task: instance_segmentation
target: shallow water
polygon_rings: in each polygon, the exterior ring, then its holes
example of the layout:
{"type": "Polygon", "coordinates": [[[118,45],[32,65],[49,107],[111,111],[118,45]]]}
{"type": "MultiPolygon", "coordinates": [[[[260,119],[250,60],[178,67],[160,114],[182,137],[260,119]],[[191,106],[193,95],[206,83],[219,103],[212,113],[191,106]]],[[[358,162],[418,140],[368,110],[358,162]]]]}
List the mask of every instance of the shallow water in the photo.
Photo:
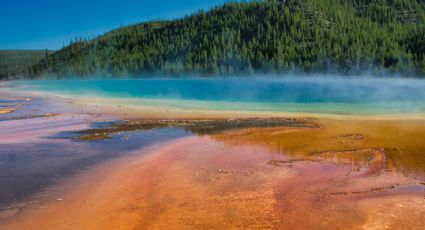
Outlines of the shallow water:
{"type": "Polygon", "coordinates": [[[409,114],[425,112],[425,81],[410,79],[372,79],[358,78],[354,79],[326,78],[267,78],[245,79],[241,78],[195,79],[151,79],[129,80],[68,80],[24,81],[7,83],[13,90],[36,91],[78,97],[97,97],[117,99],[123,99],[119,102],[133,106],[143,105],[189,109],[241,110],[248,111],[299,112],[316,113],[349,114],[409,114]]]}
{"type": "MultiPolygon", "coordinates": [[[[19,110],[0,117],[0,157],[0,229],[28,229],[35,225],[45,229],[106,229],[168,229],[170,225],[177,229],[186,229],[190,227],[214,229],[280,229],[284,227],[295,229],[306,229],[314,226],[318,229],[345,229],[359,226],[368,229],[383,226],[375,221],[385,219],[390,229],[399,229],[402,225],[414,229],[424,225],[425,203],[424,197],[425,161],[423,151],[425,147],[425,122],[421,120],[371,120],[293,119],[265,118],[202,120],[150,120],[153,124],[168,122],[176,125],[152,125],[146,130],[146,120],[121,121],[111,119],[111,115],[83,114],[70,110],[68,100],[52,100],[48,97],[27,100],[19,110]],[[57,116],[47,116],[53,111],[58,112],[57,116]],[[82,135],[90,138],[76,138],[82,135]]],[[[254,102],[245,102],[249,107],[254,102]]]]}
{"type": "MultiPolygon", "coordinates": [[[[0,189],[0,210],[7,209],[8,205],[18,202],[27,197],[41,191],[54,184],[82,170],[106,160],[130,154],[133,150],[140,150],[152,145],[157,144],[181,137],[191,135],[188,132],[181,129],[171,128],[165,128],[139,132],[135,132],[115,134],[111,139],[98,141],[73,141],[67,140],[70,136],[66,133],[59,133],[52,136],[42,142],[13,144],[0,144],[0,189]]],[[[96,127],[100,123],[94,123],[96,127]]]]}

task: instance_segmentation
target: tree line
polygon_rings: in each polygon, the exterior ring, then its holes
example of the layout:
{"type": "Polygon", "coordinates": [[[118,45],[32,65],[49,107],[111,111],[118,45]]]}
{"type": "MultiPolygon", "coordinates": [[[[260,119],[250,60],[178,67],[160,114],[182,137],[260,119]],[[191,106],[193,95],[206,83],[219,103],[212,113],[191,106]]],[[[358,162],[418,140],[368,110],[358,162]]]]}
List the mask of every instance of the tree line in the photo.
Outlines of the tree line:
{"type": "Polygon", "coordinates": [[[48,56],[37,64],[30,67],[27,74],[33,78],[51,76],[61,77],[74,76],[125,76],[155,73],[164,74],[189,74],[226,75],[264,73],[281,73],[289,71],[312,72],[328,72],[348,74],[356,74],[368,71],[394,73],[425,74],[425,3],[420,0],[269,0],[227,3],[207,11],[201,11],[180,19],[153,21],[120,28],[93,39],[77,39],[68,46],[48,56]]]}

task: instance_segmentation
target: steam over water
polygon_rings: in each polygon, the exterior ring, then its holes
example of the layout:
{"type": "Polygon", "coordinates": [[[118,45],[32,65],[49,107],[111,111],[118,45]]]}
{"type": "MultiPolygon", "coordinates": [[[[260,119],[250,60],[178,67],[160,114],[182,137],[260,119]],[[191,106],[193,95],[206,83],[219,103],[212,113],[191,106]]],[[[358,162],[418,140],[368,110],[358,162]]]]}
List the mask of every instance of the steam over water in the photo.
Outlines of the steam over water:
{"type": "Polygon", "coordinates": [[[129,105],[135,106],[154,101],[157,106],[172,106],[181,108],[231,110],[299,112],[346,114],[382,114],[425,113],[425,80],[395,78],[391,79],[370,79],[360,78],[352,79],[330,78],[258,78],[254,79],[232,78],[206,79],[151,79],[129,80],[83,80],[41,81],[26,81],[13,83],[23,89],[33,91],[40,91],[65,95],[83,97],[102,97],[128,100],[129,105]]]}

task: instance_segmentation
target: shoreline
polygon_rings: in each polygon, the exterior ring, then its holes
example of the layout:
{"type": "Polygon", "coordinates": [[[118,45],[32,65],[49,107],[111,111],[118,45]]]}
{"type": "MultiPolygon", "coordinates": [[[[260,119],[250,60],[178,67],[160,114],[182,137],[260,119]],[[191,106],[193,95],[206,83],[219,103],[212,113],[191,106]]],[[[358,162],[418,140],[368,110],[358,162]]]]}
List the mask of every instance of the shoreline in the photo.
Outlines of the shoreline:
{"type": "MultiPolygon", "coordinates": [[[[67,103],[71,107],[82,112],[90,113],[107,114],[123,119],[201,119],[205,118],[212,119],[253,118],[251,117],[268,118],[300,118],[323,119],[348,120],[425,120],[425,114],[412,113],[394,114],[347,114],[325,113],[270,111],[237,110],[225,109],[196,109],[172,107],[168,107],[164,104],[178,103],[178,100],[174,101],[158,99],[111,98],[105,97],[90,97],[84,98],[67,95],[58,94],[35,91],[25,92],[27,91],[18,91],[12,92],[8,90],[4,92],[0,92],[0,97],[2,94],[17,97],[24,97],[22,98],[35,97],[56,100],[67,103]],[[144,105],[132,105],[127,103],[130,101],[140,104],[147,103],[144,105]]],[[[203,103],[203,101],[195,101],[198,103],[203,103]]]]}

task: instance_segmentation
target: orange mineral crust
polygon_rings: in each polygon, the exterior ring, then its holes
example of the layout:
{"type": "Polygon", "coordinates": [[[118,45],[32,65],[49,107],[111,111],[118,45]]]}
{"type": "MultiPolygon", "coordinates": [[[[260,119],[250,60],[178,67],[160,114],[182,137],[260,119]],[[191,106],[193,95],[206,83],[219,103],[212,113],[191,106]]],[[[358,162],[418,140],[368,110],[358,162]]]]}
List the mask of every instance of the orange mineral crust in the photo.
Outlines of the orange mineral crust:
{"type": "Polygon", "coordinates": [[[29,229],[35,226],[39,229],[422,229],[425,224],[425,212],[423,158],[425,122],[417,121],[350,121],[322,119],[316,121],[321,128],[287,128],[283,127],[242,129],[207,135],[184,137],[137,151],[130,155],[90,168],[40,194],[41,201],[32,203],[22,208],[5,212],[0,215],[0,229],[29,229]]]}

